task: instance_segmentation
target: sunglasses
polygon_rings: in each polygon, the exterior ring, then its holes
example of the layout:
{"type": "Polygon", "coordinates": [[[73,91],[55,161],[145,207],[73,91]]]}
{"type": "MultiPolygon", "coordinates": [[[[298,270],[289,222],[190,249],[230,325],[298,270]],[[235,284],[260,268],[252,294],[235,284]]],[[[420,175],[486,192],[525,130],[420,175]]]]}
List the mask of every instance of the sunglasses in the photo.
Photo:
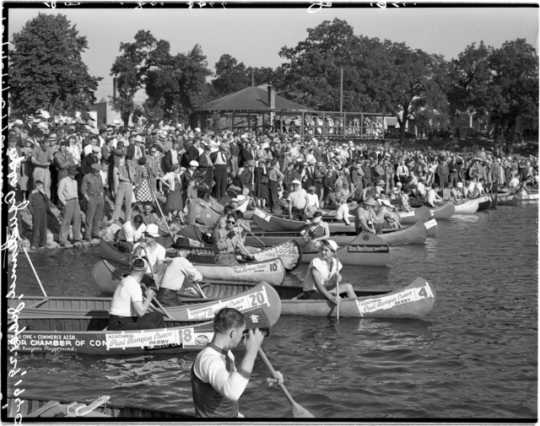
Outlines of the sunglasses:
{"type": "Polygon", "coordinates": [[[233,221],[227,221],[228,224],[234,224],[237,222],[233,221]]]}

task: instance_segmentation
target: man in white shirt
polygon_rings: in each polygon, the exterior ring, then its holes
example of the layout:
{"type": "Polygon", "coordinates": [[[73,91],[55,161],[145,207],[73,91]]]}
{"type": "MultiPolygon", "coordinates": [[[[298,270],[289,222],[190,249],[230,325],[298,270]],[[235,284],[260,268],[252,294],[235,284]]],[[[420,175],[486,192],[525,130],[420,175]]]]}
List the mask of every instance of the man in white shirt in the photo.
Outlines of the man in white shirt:
{"type": "MultiPolygon", "coordinates": [[[[241,342],[246,331],[246,322],[242,313],[232,308],[223,308],[216,315],[214,319],[214,335],[211,343],[198,354],[192,366],[191,373],[192,394],[195,408],[195,416],[200,417],[227,418],[242,417],[239,411],[239,400],[246,388],[260,347],[265,337],[258,329],[248,331],[245,343],[246,351],[238,369],[235,364],[235,358],[232,352],[241,342]]],[[[277,371],[276,378],[282,384],[283,376],[277,371]]]]}
{"type": "Polygon", "coordinates": [[[146,262],[141,258],[133,260],[131,271],[129,275],[125,276],[115,290],[111,304],[108,330],[131,330],[151,328],[156,328],[160,326],[162,317],[158,312],[147,312],[155,293],[152,289],[146,289],[146,299],[143,298],[141,282],[146,270],[146,262]]]}
{"type": "Polygon", "coordinates": [[[297,179],[292,180],[293,191],[289,195],[287,199],[289,202],[289,218],[292,219],[304,220],[305,216],[305,211],[304,211],[308,201],[307,193],[301,186],[301,182],[297,179]]]}
{"type": "Polygon", "coordinates": [[[196,284],[202,281],[203,276],[190,261],[185,258],[187,251],[181,250],[178,252],[180,256],[164,262],[158,269],[155,276],[159,287],[158,296],[158,300],[165,306],[177,306],[182,304],[181,296],[186,296],[186,292],[181,293],[186,277],[196,284]]]}
{"type": "Polygon", "coordinates": [[[131,219],[126,221],[122,226],[121,230],[117,239],[117,243],[122,246],[124,246],[124,249],[131,252],[134,244],[138,242],[143,238],[146,227],[143,220],[142,216],[138,214],[131,219]]]}
{"type": "Polygon", "coordinates": [[[148,262],[147,273],[152,274],[156,268],[166,260],[166,249],[154,239],[160,237],[158,225],[151,223],[146,226],[141,241],[134,244],[132,252],[134,257],[139,257],[146,258],[147,262],[148,262]]]}

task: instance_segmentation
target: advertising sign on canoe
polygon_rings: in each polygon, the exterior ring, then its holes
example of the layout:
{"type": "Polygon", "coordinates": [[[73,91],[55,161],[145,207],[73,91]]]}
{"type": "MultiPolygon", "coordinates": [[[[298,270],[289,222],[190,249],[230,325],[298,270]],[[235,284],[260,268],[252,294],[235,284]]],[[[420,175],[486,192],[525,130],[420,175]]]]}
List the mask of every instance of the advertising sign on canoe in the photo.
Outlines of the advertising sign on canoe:
{"type": "Polygon", "coordinates": [[[266,289],[264,286],[261,290],[254,292],[225,301],[219,301],[214,304],[204,307],[187,309],[187,317],[191,320],[211,320],[219,310],[225,307],[234,308],[242,312],[244,312],[259,307],[270,306],[266,289]]]}
{"type": "Polygon", "coordinates": [[[173,345],[180,345],[181,341],[180,334],[178,329],[172,329],[170,330],[164,329],[162,330],[151,330],[129,331],[118,333],[105,333],[105,340],[107,350],[114,349],[143,348],[147,347],[150,348],[173,345]]]}
{"type": "Polygon", "coordinates": [[[391,295],[378,297],[376,299],[358,300],[356,302],[357,307],[360,314],[362,316],[369,313],[391,309],[399,305],[415,302],[417,301],[434,297],[429,284],[419,287],[414,287],[391,295]]]}
{"type": "Polygon", "coordinates": [[[277,261],[273,262],[260,264],[247,264],[235,266],[233,268],[233,272],[236,274],[252,273],[261,272],[274,272],[278,271],[278,266],[279,266],[277,261]]]}
{"type": "Polygon", "coordinates": [[[432,219],[424,223],[424,227],[428,230],[438,225],[436,219],[432,219]]]}
{"type": "Polygon", "coordinates": [[[65,333],[57,333],[51,332],[50,334],[40,333],[33,333],[29,332],[20,334],[16,342],[17,348],[23,351],[37,351],[60,352],[74,352],[83,347],[96,348],[106,348],[106,343],[103,333],[97,333],[84,336],[84,337],[73,334],[65,333]]]}

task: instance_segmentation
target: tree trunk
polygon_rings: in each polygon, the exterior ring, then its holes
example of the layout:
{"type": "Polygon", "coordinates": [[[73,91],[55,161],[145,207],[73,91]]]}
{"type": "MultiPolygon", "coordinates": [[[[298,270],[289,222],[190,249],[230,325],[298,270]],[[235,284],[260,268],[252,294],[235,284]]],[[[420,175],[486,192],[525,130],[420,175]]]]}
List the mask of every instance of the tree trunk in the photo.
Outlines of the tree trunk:
{"type": "Polygon", "coordinates": [[[131,113],[130,111],[123,111],[121,114],[121,118],[124,124],[124,127],[128,127],[129,125],[129,120],[131,113]]]}

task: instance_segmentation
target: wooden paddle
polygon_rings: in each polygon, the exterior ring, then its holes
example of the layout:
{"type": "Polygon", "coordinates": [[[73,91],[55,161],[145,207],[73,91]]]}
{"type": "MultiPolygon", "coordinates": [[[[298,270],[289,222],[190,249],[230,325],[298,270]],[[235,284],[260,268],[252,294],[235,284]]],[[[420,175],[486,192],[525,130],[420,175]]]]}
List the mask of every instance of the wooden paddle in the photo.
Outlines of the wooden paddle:
{"type": "Polygon", "coordinates": [[[341,281],[341,277],[336,280],[336,318],[337,322],[339,322],[340,316],[340,297],[339,286],[341,281]]]}
{"type": "Polygon", "coordinates": [[[32,270],[40,288],[43,294],[45,299],[48,299],[48,296],[40,279],[28,253],[25,247],[22,247],[23,250],[32,270]]]}
{"type": "MultiPolygon", "coordinates": [[[[313,418],[315,417],[312,413],[302,406],[295,401],[290,393],[283,383],[280,383],[279,385],[284,394],[291,404],[292,412],[294,418],[313,418]]],[[[270,361],[265,353],[261,347],[259,350],[259,354],[269,370],[276,379],[277,374],[270,361]]]]}
{"type": "Polygon", "coordinates": [[[252,231],[245,228],[244,228],[250,236],[251,236],[260,244],[263,249],[265,246],[264,242],[252,232],[252,231]]]}

